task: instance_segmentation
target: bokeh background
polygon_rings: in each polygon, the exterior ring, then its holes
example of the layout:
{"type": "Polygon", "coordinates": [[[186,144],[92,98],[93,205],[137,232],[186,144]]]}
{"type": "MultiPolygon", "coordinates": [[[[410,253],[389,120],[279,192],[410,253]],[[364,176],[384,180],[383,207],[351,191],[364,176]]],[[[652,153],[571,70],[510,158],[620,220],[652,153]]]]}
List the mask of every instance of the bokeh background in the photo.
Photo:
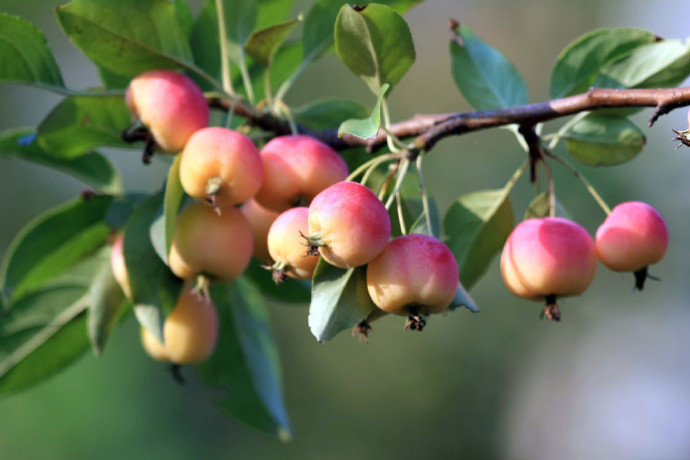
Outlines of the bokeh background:
{"type": "MultiPolygon", "coordinates": [[[[133,317],[116,330],[104,355],[99,360],[89,353],[66,371],[29,391],[0,401],[0,455],[3,459],[82,458],[246,458],[345,459],[354,458],[663,459],[690,458],[690,282],[690,230],[690,151],[673,149],[671,128],[686,129],[684,109],[661,119],[653,129],[646,128],[647,110],[635,117],[649,138],[645,152],[629,163],[609,169],[581,168],[611,204],[640,199],[655,205],[668,220],[672,244],[664,261],[651,269],[663,282],[650,282],[645,292],[631,292],[632,276],[611,273],[601,266],[593,286],[584,296],[561,301],[564,321],[558,325],[538,320],[540,305],[511,297],[501,282],[496,262],[471,293],[483,312],[458,311],[432,320],[423,334],[403,333],[400,317],[377,321],[368,347],[345,333],[326,345],[318,345],[307,328],[307,308],[272,305],[272,323],[281,352],[287,403],[295,429],[295,439],[287,445],[244,427],[221,414],[192,374],[188,386],[175,385],[164,366],[149,360],[141,350],[133,317]]],[[[394,120],[417,113],[470,110],[451,81],[447,45],[447,17],[464,20],[480,37],[505,53],[525,76],[533,102],[547,99],[551,65],[562,48],[576,37],[596,27],[637,26],[664,37],[689,37],[685,0],[626,1],[602,0],[430,0],[407,13],[417,50],[417,62],[390,97],[394,120]]],[[[424,169],[443,209],[459,195],[478,188],[500,188],[525,156],[508,131],[496,130],[444,140],[429,156],[424,169]]],[[[83,186],[67,177],[17,160],[1,159],[0,164],[0,254],[4,254],[17,231],[39,213],[76,195],[83,186]]],[[[0,0],[0,10],[26,16],[44,30],[69,86],[80,88],[99,84],[93,67],[61,34],[52,14],[57,1],[0,0]]],[[[332,55],[310,68],[289,94],[288,101],[297,104],[324,96],[347,96],[371,105],[374,97],[332,55]]],[[[0,129],[35,125],[60,98],[38,90],[0,86],[0,129]]],[[[555,164],[558,196],[573,217],[593,233],[604,216],[580,184],[555,164]]],[[[127,189],[153,190],[161,185],[167,164],[157,159],[151,167],[142,167],[137,151],[108,151],[109,157],[122,171],[127,189]]],[[[513,193],[514,214],[521,216],[534,191],[523,178],[513,193]]],[[[294,12],[306,11],[309,2],[297,1],[294,12]]]]}

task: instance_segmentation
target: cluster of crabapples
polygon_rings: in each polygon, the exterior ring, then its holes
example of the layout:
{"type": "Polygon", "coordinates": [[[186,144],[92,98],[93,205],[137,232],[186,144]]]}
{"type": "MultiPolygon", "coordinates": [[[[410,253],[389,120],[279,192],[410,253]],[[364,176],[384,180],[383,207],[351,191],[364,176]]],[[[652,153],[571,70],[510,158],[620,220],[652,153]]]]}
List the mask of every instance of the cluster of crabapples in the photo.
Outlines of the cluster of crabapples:
{"type": "MultiPolygon", "coordinates": [[[[444,311],[452,301],[458,285],[458,268],[454,256],[444,243],[427,235],[408,235],[391,239],[391,224],[387,209],[370,189],[358,183],[347,181],[348,167],[340,155],[327,145],[309,136],[289,135],[274,137],[259,150],[248,136],[224,127],[208,127],[209,109],[201,90],[186,76],[169,70],[154,70],[136,77],[127,88],[126,101],[135,121],[136,130],[126,132],[125,137],[147,140],[147,151],[156,150],[180,155],[180,182],[185,192],[197,200],[185,207],[177,216],[168,263],[172,273],[186,281],[184,291],[163,326],[163,344],[146,330],[141,328],[143,346],[152,357],[178,364],[194,364],[205,360],[213,351],[218,334],[218,320],[215,308],[204,290],[189,289],[200,275],[210,282],[232,280],[242,275],[253,256],[273,272],[273,279],[278,283],[288,278],[310,280],[320,257],[340,269],[367,265],[367,285],[372,300],[384,312],[410,316],[412,329],[422,329],[424,316],[444,311]]],[[[123,254],[122,236],[115,239],[111,257],[114,275],[127,295],[131,295],[123,254]]]]}
{"type": "Polygon", "coordinates": [[[584,228],[572,221],[557,217],[534,218],[523,221],[512,231],[503,249],[501,260],[501,273],[506,286],[515,296],[535,300],[545,300],[544,316],[551,320],[560,320],[560,313],[556,301],[557,297],[581,295],[593,281],[598,260],[609,269],[619,272],[632,272],[635,276],[635,287],[641,291],[648,276],[647,267],[662,260],[668,245],[668,231],[663,217],[651,206],[642,202],[626,202],[615,207],[597,230],[594,241],[584,228]]]}

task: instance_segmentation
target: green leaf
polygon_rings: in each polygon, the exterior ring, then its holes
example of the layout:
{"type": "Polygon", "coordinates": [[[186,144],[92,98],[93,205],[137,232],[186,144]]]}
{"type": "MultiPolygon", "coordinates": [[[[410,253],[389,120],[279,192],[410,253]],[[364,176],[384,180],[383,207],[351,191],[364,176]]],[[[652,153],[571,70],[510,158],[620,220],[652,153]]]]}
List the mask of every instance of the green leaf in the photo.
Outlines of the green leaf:
{"type": "Polygon", "coordinates": [[[284,21],[292,8],[293,0],[258,0],[258,9],[256,21],[256,27],[261,28],[284,21]]]}
{"type": "Polygon", "coordinates": [[[476,37],[466,25],[460,25],[455,31],[454,37],[450,40],[450,52],[452,76],[457,87],[468,102],[477,110],[485,111],[512,107],[527,104],[529,100],[527,88],[522,77],[510,61],[501,53],[476,37]]]}
{"type": "Polygon", "coordinates": [[[346,269],[342,269],[331,265],[320,259],[314,272],[312,284],[312,294],[308,322],[311,332],[320,343],[331,339],[338,333],[366,319],[372,311],[376,308],[369,295],[366,284],[366,266],[346,269]]]}
{"type": "Polygon", "coordinates": [[[88,316],[87,329],[92,348],[96,356],[100,356],[104,349],[110,332],[122,310],[123,303],[125,299],[124,294],[121,288],[113,275],[109,258],[108,257],[95,276],[88,292],[88,316]]]}
{"type": "Polygon", "coordinates": [[[90,346],[86,331],[86,317],[85,312],[88,306],[88,294],[93,274],[104,264],[109,264],[106,250],[72,268],[57,279],[25,296],[12,304],[7,316],[0,322],[0,395],[11,394],[36,384],[56,373],[75,361],[90,346]]]}
{"type": "Polygon", "coordinates": [[[59,87],[64,87],[62,76],[42,31],[29,22],[19,17],[0,12],[0,82],[5,82],[42,84],[59,87]]]}
{"type": "MultiPolygon", "coordinates": [[[[346,0],[316,0],[306,15],[303,34],[304,50],[304,58],[309,61],[313,60],[331,48],[334,42],[334,28],[338,14],[342,6],[348,3],[346,0]]],[[[402,15],[410,8],[418,4],[423,2],[423,0],[379,0],[377,3],[389,6],[402,15]]]]}
{"type": "Polygon", "coordinates": [[[129,76],[120,75],[111,71],[100,66],[97,66],[98,72],[102,82],[106,89],[116,89],[125,90],[128,86],[131,80],[129,76]]]}
{"type": "Polygon", "coordinates": [[[278,285],[272,279],[271,272],[261,267],[261,264],[253,258],[249,266],[242,276],[250,280],[259,288],[261,293],[273,300],[285,303],[291,303],[304,304],[309,303],[311,296],[311,282],[289,278],[284,282],[278,285]]]}
{"type": "MultiPolygon", "coordinates": [[[[548,194],[546,193],[540,193],[531,201],[524,215],[523,220],[526,220],[532,218],[537,218],[548,217],[550,212],[548,194]]],[[[571,219],[571,217],[567,211],[562,205],[558,199],[556,199],[556,216],[571,219]]]]}
{"type": "Polygon", "coordinates": [[[165,188],[165,196],[160,214],[154,220],[151,226],[150,232],[153,245],[158,255],[163,261],[167,263],[169,253],[171,248],[175,224],[179,208],[184,198],[184,190],[180,181],[180,175],[179,171],[181,158],[181,155],[177,155],[170,168],[168,174],[168,178],[165,188]]]}
{"type": "Polygon", "coordinates": [[[192,58],[184,23],[174,2],[159,0],[75,0],[57,9],[58,22],[71,41],[95,63],[116,74],[132,77],[151,69],[155,69],[189,67],[192,58]]]}
{"type": "Polygon", "coordinates": [[[207,385],[225,390],[217,402],[223,410],[243,423],[286,440],[291,437],[291,428],[283,398],[281,375],[277,348],[271,332],[267,311],[258,289],[248,280],[241,278],[232,283],[217,284],[211,288],[211,296],[219,314],[220,332],[215,351],[210,358],[199,367],[201,375],[207,385]]]}
{"type": "Polygon", "coordinates": [[[101,146],[128,147],[121,137],[122,132],[131,124],[130,115],[123,97],[69,97],[62,100],[43,120],[37,129],[37,142],[46,151],[57,157],[64,158],[74,158],[86,153],[92,148],[101,146]]]}
{"type": "Polygon", "coordinates": [[[182,287],[181,281],[173,275],[165,264],[158,256],[153,246],[149,233],[151,225],[163,203],[163,193],[159,192],[149,198],[132,213],[124,229],[123,251],[131,288],[135,314],[140,324],[153,334],[159,341],[163,342],[162,328],[164,319],[175,306],[182,287]]]}
{"type": "Polygon", "coordinates": [[[637,48],[637,49],[623,58],[606,66],[595,81],[593,86],[607,88],[642,88],[673,87],[682,82],[690,73],[690,45],[680,40],[666,40],[637,48]]]}
{"type": "Polygon", "coordinates": [[[443,227],[447,243],[457,260],[460,273],[460,281],[467,289],[471,289],[474,284],[483,274],[496,254],[500,251],[514,226],[513,214],[507,191],[503,189],[472,192],[461,196],[449,208],[444,218],[443,227]]]}
{"type": "Polygon", "coordinates": [[[378,95],[377,101],[371,114],[368,118],[358,119],[350,119],[341,123],[338,130],[338,138],[347,133],[364,139],[374,138],[378,133],[380,126],[381,105],[383,97],[389,88],[389,84],[385,83],[381,88],[378,95]]]}
{"type": "Polygon", "coordinates": [[[449,307],[450,310],[454,310],[461,307],[465,307],[473,313],[476,313],[480,311],[475,302],[461,283],[458,283],[458,287],[454,298],[451,303],[449,307]]]}
{"type": "Polygon", "coordinates": [[[568,45],[559,55],[552,71],[551,80],[551,99],[568,96],[584,92],[593,85],[596,78],[600,71],[609,64],[629,54],[634,50],[642,46],[657,41],[658,37],[650,32],[633,28],[618,28],[614,29],[599,29],[588,33],[580,37],[568,45]]]}
{"type": "MultiPolygon", "coordinates": [[[[410,228],[409,233],[426,234],[440,239],[442,232],[442,226],[440,214],[436,201],[432,196],[428,196],[431,227],[430,228],[425,214],[422,212],[417,218],[410,228]]],[[[429,194],[429,190],[427,188],[427,194],[429,194]]]]}
{"type": "Polygon", "coordinates": [[[588,114],[562,135],[567,141],[567,147],[570,153],[577,161],[590,166],[610,166],[620,164],[630,160],[640,153],[646,141],[644,134],[637,125],[624,116],[607,116],[595,114],[588,114]]]}
{"type": "Polygon", "coordinates": [[[95,152],[86,153],[76,158],[63,158],[55,157],[41,148],[36,142],[36,136],[33,129],[25,128],[7,130],[0,134],[0,157],[14,156],[29,161],[66,173],[92,186],[100,192],[108,194],[119,194],[122,190],[122,182],[118,173],[105,156],[95,152]]]}
{"type": "Polygon", "coordinates": [[[116,197],[111,205],[105,218],[105,222],[114,230],[118,230],[122,228],[136,208],[137,208],[151,195],[139,192],[128,192],[122,196],[116,197]]]}
{"type": "Polygon", "coordinates": [[[261,63],[265,66],[269,66],[274,55],[284,42],[300,19],[295,19],[287,21],[254,31],[249,37],[244,46],[247,53],[257,62],[261,63]]]}
{"type": "Polygon", "coordinates": [[[87,199],[79,198],[45,213],[35,219],[20,232],[12,243],[3,261],[2,274],[3,295],[11,302],[18,300],[29,291],[38,287],[48,280],[58,275],[103,245],[106,241],[110,231],[104,220],[113,199],[109,196],[95,196],[87,199]]]}
{"type": "Polygon", "coordinates": [[[313,129],[328,129],[339,125],[344,121],[353,118],[367,118],[370,114],[368,108],[362,104],[348,99],[330,98],[325,99],[320,99],[292,109],[292,114],[297,122],[313,129]]]}
{"type": "Polygon", "coordinates": [[[385,83],[394,87],[400,80],[415,61],[415,51],[409,27],[401,15],[391,8],[380,4],[370,4],[359,11],[347,5],[342,7],[337,17],[334,31],[336,51],[341,61],[367,84],[374,94],[378,94],[385,83]]]}

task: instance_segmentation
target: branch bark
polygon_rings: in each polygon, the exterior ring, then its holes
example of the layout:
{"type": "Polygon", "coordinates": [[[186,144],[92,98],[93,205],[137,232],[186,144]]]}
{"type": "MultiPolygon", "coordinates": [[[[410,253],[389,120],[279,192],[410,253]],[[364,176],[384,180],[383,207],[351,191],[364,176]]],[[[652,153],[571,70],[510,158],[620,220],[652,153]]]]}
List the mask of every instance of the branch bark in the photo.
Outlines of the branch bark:
{"type": "MultiPolygon", "coordinates": [[[[433,148],[436,143],[445,137],[512,124],[531,125],[582,112],[611,108],[656,107],[649,121],[649,127],[660,117],[677,108],[690,105],[690,86],[676,88],[646,89],[613,89],[591,88],[588,92],[573,96],[549,101],[493,111],[417,115],[407,120],[391,125],[391,132],[401,139],[415,137],[413,144],[418,149],[427,151],[433,148]]],[[[298,124],[298,131],[321,140],[337,150],[360,146],[366,146],[370,151],[386,143],[386,135],[381,129],[375,138],[366,140],[347,134],[341,137],[337,137],[337,128],[320,131],[312,131],[298,124]]],[[[235,112],[248,120],[250,124],[277,134],[286,134],[291,133],[289,123],[268,112],[253,107],[245,102],[240,101],[235,104],[235,112]]],[[[208,98],[209,106],[226,110],[231,108],[233,101],[222,97],[212,96],[208,98]]]]}

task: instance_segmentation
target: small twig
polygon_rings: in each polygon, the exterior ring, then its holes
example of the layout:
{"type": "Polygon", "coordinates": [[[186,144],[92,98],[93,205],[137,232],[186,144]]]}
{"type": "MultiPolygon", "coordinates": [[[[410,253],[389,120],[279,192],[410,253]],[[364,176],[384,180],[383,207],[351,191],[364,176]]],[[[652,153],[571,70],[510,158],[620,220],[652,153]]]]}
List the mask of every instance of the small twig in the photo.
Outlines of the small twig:
{"type": "Polygon", "coordinates": [[[607,215],[611,214],[611,210],[604,200],[592,185],[576,168],[564,159],[548,150],[545,150],[546,155],[552,158],[570,170],[574,175],[583,185],[605,213],[607,215]]]}

